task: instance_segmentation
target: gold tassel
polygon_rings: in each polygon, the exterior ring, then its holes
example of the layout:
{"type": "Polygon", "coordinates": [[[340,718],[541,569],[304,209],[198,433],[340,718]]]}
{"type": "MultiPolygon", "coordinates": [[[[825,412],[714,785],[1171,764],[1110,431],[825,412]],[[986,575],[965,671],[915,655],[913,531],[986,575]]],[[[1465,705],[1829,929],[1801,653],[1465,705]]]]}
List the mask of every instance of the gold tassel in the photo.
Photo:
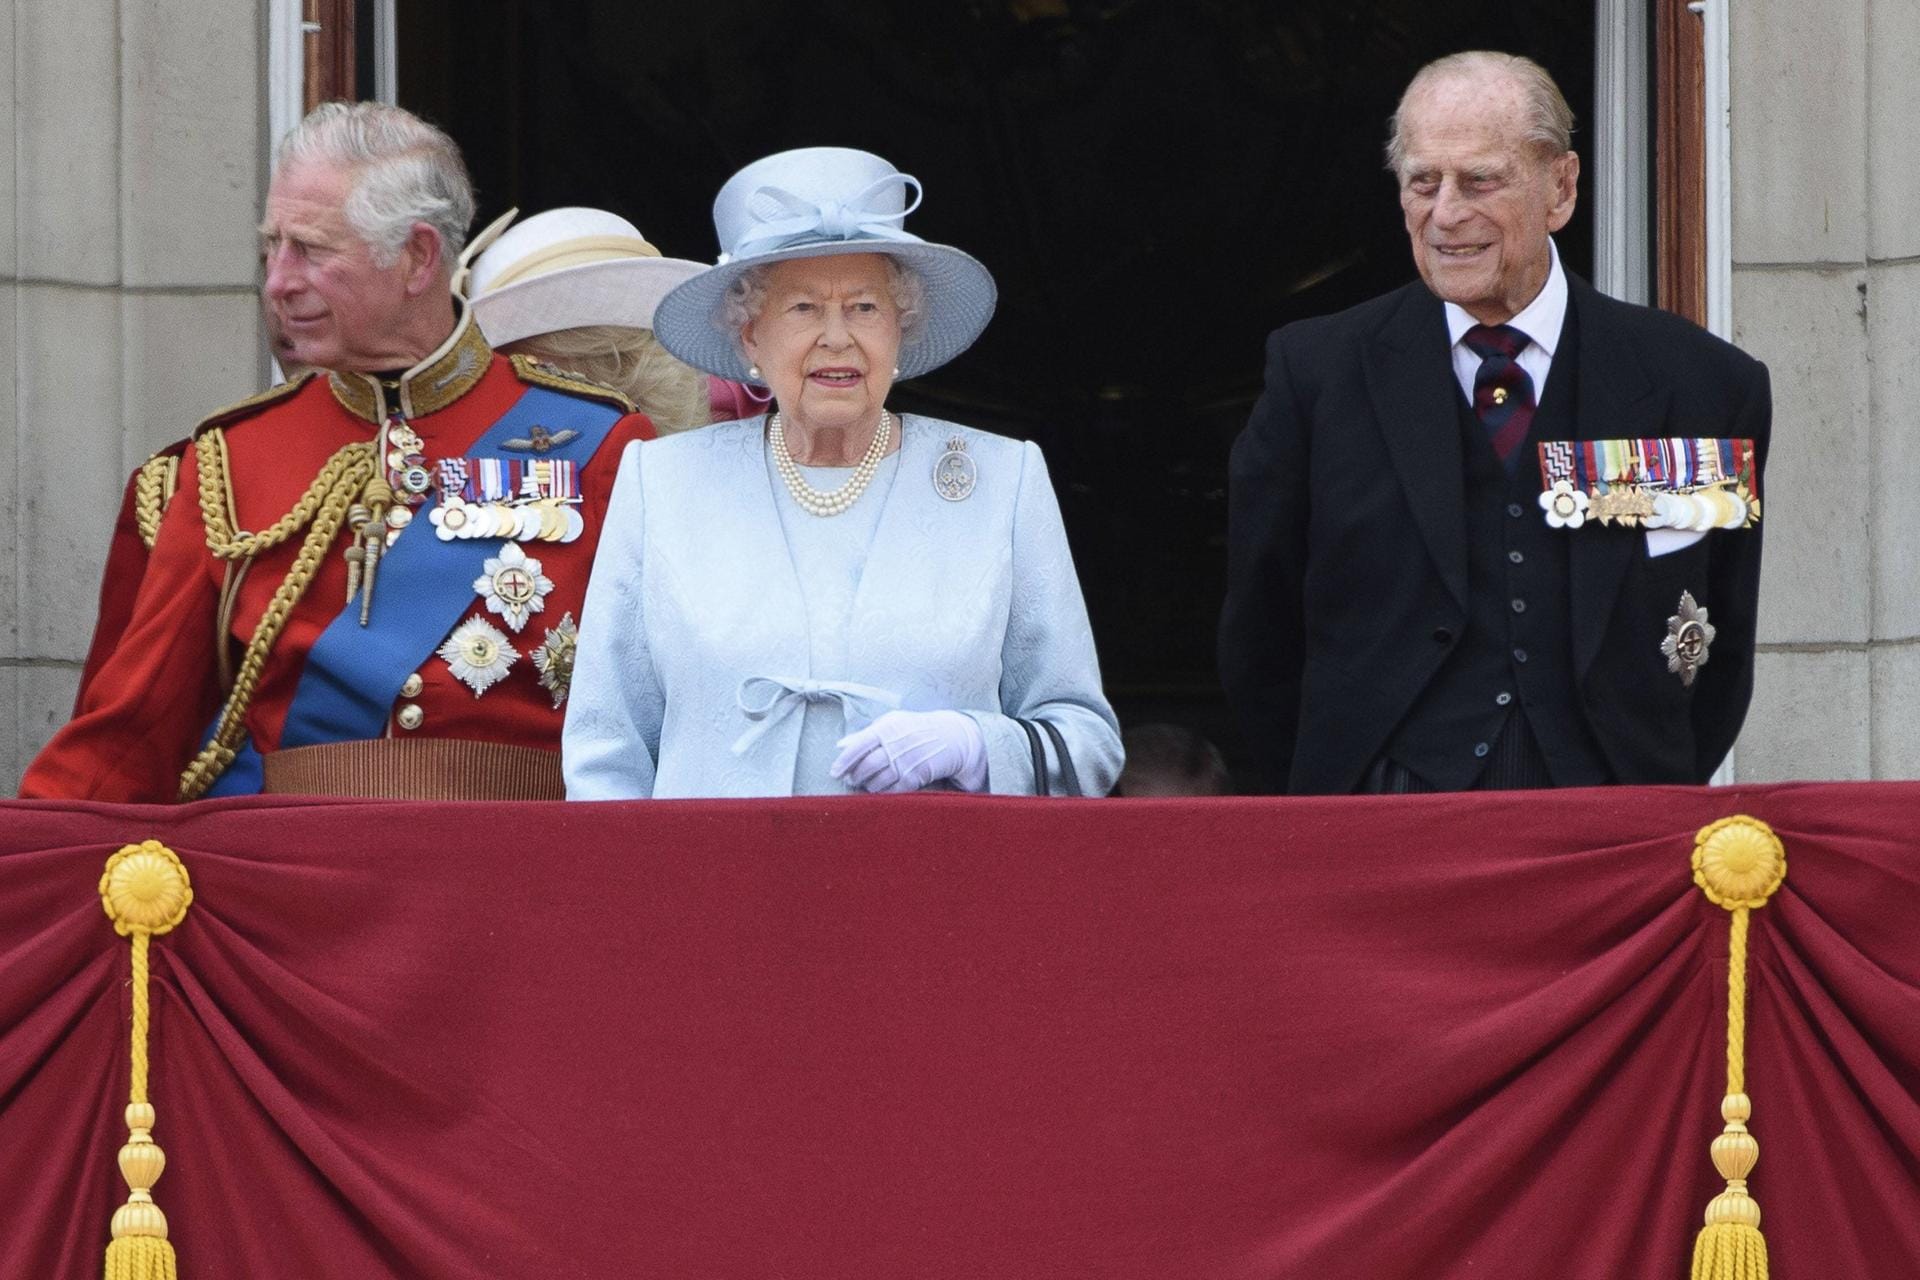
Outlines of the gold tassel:
{"type": "Polygon", "coordinates": [[[99,886],[103,907],[118,934],[130,937],[132,946],[132,1021],[130,1102],[125,1115],[130,1134],[117,1160],[130,1189],[129,1200],[114,1213],[105,1260],[105,1280],[177,1280],[177,1264],[165,1217],[150,1193],[165,1167],[165,1155],[151,1138],[156,1116],[148,1098],[149,952],[151,938],[168,932],[183,921],[193,898],[186,867],[170,849],[154,840],[121,848],[108,861],[99,886]]]}
{"type": "Polygon", "coordinates": [[[1693,1280],[1767,1280],[1768,1264],[1759,1206],[1749,1193],[1747,1180],[1758,1160],[1758,1144],[1746,1127],[1753,1108],[1744,1083],[1746,965],[1750,911],[1763,906],[1784,880],[1787,870],[1784,846],[1766,823],[1742,814],[1712,823],[1698,833],[1692,860],[1695,881],[1712,902],[1731,912],[1727,1052],[1727,1090],[1721,1109],[1725,1130],[1711,1145],[1711,1159],[1728,1186],[1708,1204],[1704,1226],[1696,1240],[1691,1273],[1693,1280]]]}

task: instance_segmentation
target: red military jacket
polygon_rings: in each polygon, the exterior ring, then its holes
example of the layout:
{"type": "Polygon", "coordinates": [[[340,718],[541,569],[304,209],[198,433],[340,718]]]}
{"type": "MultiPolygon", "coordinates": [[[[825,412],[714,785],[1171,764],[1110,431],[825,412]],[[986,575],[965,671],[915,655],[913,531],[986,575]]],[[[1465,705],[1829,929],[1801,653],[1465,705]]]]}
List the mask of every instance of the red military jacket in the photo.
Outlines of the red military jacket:
{"type": "MultiPolygon", "coordinates": [[[[223,584],[240,569],[211,553],[204,508],[224,495],[202,495],[200,460],[191,448],[181,463],[178,490],[162,519],[126,631],[84,690],[80,710],[35,759],[23,779],[21,795],[151,803],[176,800],[183,769],[193,760],[228,695],[222,673],[233,669],[300,552],[304,529],[248,561],[222,620],[223,584]]],[[[346,444],[374,441],[386,402],[397,401],[429,462],[460,457],[521,398],[528,385],[632,405],[616,393],[521,358],[498,357],[464,317],[452,338],[393,388],[365,375],[308,376],[211,417],[195,435],[218,428],[224,437],[233,524],[240,530],[265,531],[296,507],[329,460],[346,444]]],[[[558,751],[565,707],[533,658],[548,630],[579,619],[599,530],[624,446],[655,435],[646,417],[628,411],[579,471],[581,535],[573,541],[524,543],[551,589],[509,642],[518,655],[501,678],[477,693],[449,660],[432,654],[410,678],[388,714],[386,733],[506,743],[558,751]]],[[[253,746],[263,753],[275,751],[311,647],[346,606],[350,535],[342,525],[269,651],[244,721],[253,746]]],[[[508,625],[477,589],[459,624],[477,616],[506,633],[508,625]]],[[[436,532],[424,519],[400,533],[401,538],[432,538],[436,532]]],[[[405,608],[406,601],[381,597],[376,577],[374,608],[405,608]]]]}
{"type": "Polygon", "coordinates": [[[72,714],[79,714],[92,681],[116,647],[129,622],[160,519],[175,490],[177,468],[192,442],[182,439],[158,451],[129,477],[114,529],[102,577],[94,633],[83,665],[72,714]]]}

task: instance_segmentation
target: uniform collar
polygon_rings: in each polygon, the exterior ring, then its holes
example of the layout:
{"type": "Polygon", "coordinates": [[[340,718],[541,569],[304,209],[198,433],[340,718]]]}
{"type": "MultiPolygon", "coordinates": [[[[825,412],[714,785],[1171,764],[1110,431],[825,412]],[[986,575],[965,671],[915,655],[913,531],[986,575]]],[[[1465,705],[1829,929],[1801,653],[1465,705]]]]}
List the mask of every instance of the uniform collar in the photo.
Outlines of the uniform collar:
{"type": "MultiPolygon", "coordinates": [[[[1566,276],[1553,241],[1549,236],[1550,262],[1549,276],[1536,296],[1525,308],[1506,323],[1524,333],[1551,358],[1555,354],[1567,311],[1569,290],[1566,276]]],[[[1467,331],[1478,323],[1465,309],[1448,301],[1445,306],[1450,343],[1457,346],[1467,331]]]]}
{"type": "Polygon", "coordinates": [[[475,387],[491,365],[492,349],[473,320],[465,300],[456,296],[457,321],[447,339],[432,353],[401,375],[397,385],[368,373],[334,371],[329,376],[329,385],[337,401],[353,415],[377,426],[393,414],[409,420],[445,409],[475,387]]]}

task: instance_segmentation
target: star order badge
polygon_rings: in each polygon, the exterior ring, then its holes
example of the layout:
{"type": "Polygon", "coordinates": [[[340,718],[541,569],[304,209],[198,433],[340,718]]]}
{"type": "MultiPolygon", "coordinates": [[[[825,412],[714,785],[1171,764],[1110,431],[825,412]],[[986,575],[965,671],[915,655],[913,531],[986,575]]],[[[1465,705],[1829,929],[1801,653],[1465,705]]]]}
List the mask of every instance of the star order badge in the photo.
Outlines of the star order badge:
{"type": "Polygon", "coordinates": [[[565,613],[556,628],[547,629],[545,642],[533,652],[532,659],[540,673],[540,684],[551,692],[554,708],[558,709],[566,700],[570,689],[577,644],[577,630],[572,614],[565,613]]]}
{"type": "Polygon", "coordinates": [[[484,561],[483,574],[473,582],[474,589],[486,603],[488,611],[503,618],[510,629],[517,634],[524,628],[530,615],[543,610],[545,597],[553,588],[553,582],[541,572],[542,566],[540,560],[529,558],[517,542],[505,542],[497,555],[484,561]]]}
{"type": "Polygon", "coordinates": [[[1668,618],[1668,635],[1661,641],[1661,651],[1668,658],[1668,671],[1678,674],[1683,685],[1690,687],[1700,667],[1706,664],[1716,631],[1708,620],[1708,610],[1699,606],[1689,591],[1683,591],[1679,604],[1679,613],[1668,618]]]}
{"type": "Polygon", "coordinates": [[[520,655],[512,646],[507,636],[481,617],[469,617],[455,629],[437,651],[440,657],[447,662],[454,676],[473,689],[476,699],[504,678],[520,655]]]}

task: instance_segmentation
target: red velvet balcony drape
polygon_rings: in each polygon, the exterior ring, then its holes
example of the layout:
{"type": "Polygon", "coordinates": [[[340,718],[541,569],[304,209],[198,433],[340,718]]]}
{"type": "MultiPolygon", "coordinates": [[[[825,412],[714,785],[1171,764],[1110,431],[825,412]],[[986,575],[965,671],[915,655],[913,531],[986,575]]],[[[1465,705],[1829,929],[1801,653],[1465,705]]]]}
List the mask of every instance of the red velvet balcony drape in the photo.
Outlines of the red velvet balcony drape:
{"type": "Polygon", "coordinates": [[[1044,802],[941,796],[825,802],[445,806],[238,801],[171,809],[9,804],[0,816],[0,1275],[95,1277],[121,1184],[114,1167],[127,1088],[127,955],[94,894],[107,855],[150,836],[177,850],[195,880],[187,922],[154,944],[153,1094],[169,1168],[156,1189],[189,1280],[253,1277],[1305,1277],[1328,1280],[1461,1276],[1677,1280],[1717,1179],[1707,1159],[1724,1084],[1727,917],[1691,885],[1688,858],[1697,828],[1736,811],[1771,822],[1789,850],[1787,884],[1754,918],[1747,1059],[1761,1159],[1753,1181],[1777,1278],[1892,1277],[1920,1270],[1920,784],[1863,784],[1286,801],[1044,802]]]}

